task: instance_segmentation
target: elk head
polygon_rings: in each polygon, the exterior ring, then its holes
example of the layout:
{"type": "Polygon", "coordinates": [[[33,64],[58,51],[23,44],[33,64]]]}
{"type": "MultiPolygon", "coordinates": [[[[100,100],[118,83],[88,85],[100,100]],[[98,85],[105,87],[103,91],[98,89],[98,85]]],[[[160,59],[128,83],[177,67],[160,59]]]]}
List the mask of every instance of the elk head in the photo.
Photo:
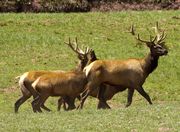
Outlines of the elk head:
{"type": "Polygon", "coordinates": [[[92,60],[91,55],[92,54],[95,52],[91,49],[87,47],[86,46],[84,50],[83,50],[80,48],[79,47],[77,42],[77,38],[76,37],[75,42],[72,43],[69,37],[69,42],[65,42],[65,44],[66,44],[77,54],[78,58],[80,61],[79,66],[78,64],[78,68],[81,72],[82,71],[84,67],[92,62],[93,61],[89,61],[92,60]],[[90,55],[90,59],[89,57],[90,55]]]}
{"type": "Polygon", "coordinates": [[[169,54],[168,53],[168,51],[166,46],[164,40],[166,37],[165,32],[164,34],[164,30],[162,33],[159,33],[158,24],[157,22],[155,29],[155,30],[157,34],[152,40],[152,36],[150,36],[150,40],[148,41],[140,39],[139,33],[136,39],[141,42],[146,44],[150,49],[152,56],[157,57],[165,55],[169,54]]]}

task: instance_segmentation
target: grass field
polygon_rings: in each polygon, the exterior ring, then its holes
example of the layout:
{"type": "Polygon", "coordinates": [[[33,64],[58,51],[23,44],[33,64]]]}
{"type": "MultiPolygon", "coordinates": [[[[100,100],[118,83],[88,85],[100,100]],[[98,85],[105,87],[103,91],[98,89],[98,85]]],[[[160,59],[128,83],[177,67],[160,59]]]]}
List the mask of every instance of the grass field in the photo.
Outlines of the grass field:
{"type": "Polygon", "coordinates": [[[180,52],[180,11],[153,11],[135,12],[129,11],[127,12],[93,13],[45,14],[0,14],[0,131],[109,131],[130,131],[134,132],[145,131],[180,131],[180,52]],[[69,37],[74,38],[78,36],[79,44],[91,47],[95,50],[96,54],[99,59],[114,59],[143,58],[150,50],[144,46],[137,46],[137,41],[127,32],[131,24],[134,23],[137,32],[145,39],[149,39],[149,35],[154,33],[153,27],[158,20],[161,29],[165,29],[167,36],[166,42],[169,49],[169,55],[160,58],[158,67],[147,79],[144,87],[151,97],[154,105],[149,106],[145,99],[136,92],[133,98],[132,106],[126,109],[124,106],[127,96],[127,92],[123,92],[116,95],[109,103],[112,107],[112,110],[96,110],[97,100],[89,97],[82,111],[60,112],[56,112],[57,102],[57,98],[50,98],[47,102],[47,106],[51,108],[54,112],[39,114],[33,114],[30,104],[31,100],[29,100],[20,107],[19,114],[14,114],[14,104],[21,94],[15,79],[15,77],[29,70],[69,70],[74,68],[77,63],[77,57],[64,43],[69,37]]]}

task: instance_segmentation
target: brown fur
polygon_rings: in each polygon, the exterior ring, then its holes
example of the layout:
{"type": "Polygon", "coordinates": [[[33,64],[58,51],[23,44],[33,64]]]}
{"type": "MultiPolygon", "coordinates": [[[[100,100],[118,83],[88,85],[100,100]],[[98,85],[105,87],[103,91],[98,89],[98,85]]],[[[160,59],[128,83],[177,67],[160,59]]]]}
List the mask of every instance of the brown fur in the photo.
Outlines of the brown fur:
{"type": "MultiPolygon", "coordinates": [[[[164,43],[166,43],[162,41],[165,39],[164,32],[159,37],[155,36],[154,40],[146,41],[141,40],[138,35],[137,39],[145,43],[150,48],[150,52],[145,58],[141,59],[116,60],[99,60],[95,61],[85,68],[84,70],[88,79],[88,82],[86,86],[86,90],[83,93],[83,97],[81,103],[79,107],[83,109],[83,106],[84,102],[89,95],[91,91],[98,88],[103,83],[120,86],[124,88],[128,88],[128,101],[126,105],[128,107],[132,102],[132,97],[135,89],[151,104],[152,104],[151,100],[149,96],[144,90],[142,86],[144,83],[149,74],[153,72],[153,70],[155,70],[158,65],[158,60],[160,55],[161,56],[166,55],[168,52],[166,48],[164,47],[164,43]],[[157,40],[157,43],[155,43],[155,40],[157,40]]],[[[101,92],[99,92],[99,99],[103,100],[103,98],[101,92]]]]}
{"type": "MultiPolygon", "coordinates": [[[[17,113],[20,106],[28,99],[32,96],[31,92],[27,89],[32,89],[28,87],[31,87],[32,83],[39,77],[45,74],[48,74],[54,72],[64,72],[62,71],[30,71],[25,73],[19,77],[19,83],[20,89],[22,93],[22,96],[16,101],[15,106],[15,113],[17,113]]],[[[50,111],[46,106],[42,105],[42,108],[48,111],[50,111]]],[[[36,95],[33,95],[33,97],[36,97],[36,95]]]]}
{"type": "Polygon", "coordinates": [[[63,73],[53,73],[44,75],[38,78],[32,85],[34,89],[40,93],[40,96],[34,100],[32,104],[33,108],[33,109],[37,109],[40,113],[40,107],[46,100],[49,96],[66,96],[70,97],[75,98],[83,91],[85,86],[87,82],[85,74],[82,72],[65,72],[63,73]]]}
{"type": "MultiPolygon", "coordinates": [[[[39,111],[37,112],[41,112],[41,111],[40,107],[45,103],[46,99],[50,96],[61,96],[65,98],[66,100],[69,96],[70,103],[68,104],[69,106],[68,110],[69,109],[74,109],[75,107],[74,102],[73,102],[78,95],[82,92],[84,87],[87,82],[85,74],[82,71],[86,64],[90,63],[92,62],[88,60],[92,60],[93,61],[91,57],[87,57],[93,52],[93,53],[95,52],[91,50],[87,50],[88,52],[84,54],[81,60],[80,66],[77,67],[79,67],[77,70],[66,72],[51,73],[40,76],[32,85],[31,93],[34,95],[38,95],[36,99],[32,102],[32,105],[34,112],[39,111]],[[72,104],[72,106],[69,105],[70,104],[72,104]],[[39,96],[38,94],[39,92],[39,96]]],[[[60,108],[59,105],[58,108],[60,108]]]]}
{"type": "MultiPolygon", "coordinates": [[[[58,70],[56,71],[31,71],[27,72],[20,76],[16,77],[17,79],[20,78],[19,83],[20,88],[22,93],[22,96],[16,101],[15,106],[15,112],[17,113],[20,106],[29,98],[33,95],[34,98],[38,96],[38,93],[33,91],[35,90],[32,87],[32,83],[39,77],[46,74],[58,73],[62,73],[63,71],[58,70]]],[[[81,71],[89,60],[88,61],[88,57],[87,59],[88,52],[92,52],[93,51],[88,49],[90,48],[87,48],[85,52],[79,48],[77,42],[77,37],[76,39],[76,43],[71,43],[70,39],[69,38],[69,43],[66,43],[76,54],[77,52],[78,58],[80,61],[80,62],[75,70],[72,71],[81,71]],[[74,45],[76,46],[73,46],[74,45]]],[[[58,101],[59,104],[65,103],[63,102],[67,100],[66,99],[64,96],[64,99],[62,98],[61,97],[58,101]]],[[[46,110],[49,111],[51,110],[49,109],[42,104],[41,104],[42,105],[41,107],[46,110]]],[[[67,102],[69,106],[72,104],[67,102]]],[[[73,107],[72,105],[71,107],[73,107]]]]}

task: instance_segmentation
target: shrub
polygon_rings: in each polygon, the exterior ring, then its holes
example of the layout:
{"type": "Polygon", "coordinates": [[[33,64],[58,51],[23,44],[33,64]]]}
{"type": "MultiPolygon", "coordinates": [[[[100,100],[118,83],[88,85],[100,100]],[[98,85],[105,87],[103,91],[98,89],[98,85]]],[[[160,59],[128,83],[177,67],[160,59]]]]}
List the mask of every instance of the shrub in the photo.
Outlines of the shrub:
{"type": "MultiPolygon", "coordinates": [[[[176,5],[170,6],[169,5],[173,2],[177,1],[179,0],[2,0],[0,2],[0,12],[10,12],[8,11],[15,12],[86,12],[92,10],[94,7],[98,9],[101,5],[105,5],[109,6],[111,4],[116,5],[123,8],[124,7],[128,8],[131,3],[133,7],[135,3],[136,4],[140,4],[143,6],[142,4],[154,4],[155,6],[158,4],[164,4],[163,6],[159,5],[158,8],[159,9],[169,6],[168,8],[166,9],[179,9],[179,4],[177,3],[176,5]],[[124,4],[128,4],[128,6],[124,6],[124,4]]],[[[134,8],[129,8],[132,9],[134,8]]],[[[139,9],[134,9],[137,10],[139,9]]]]}

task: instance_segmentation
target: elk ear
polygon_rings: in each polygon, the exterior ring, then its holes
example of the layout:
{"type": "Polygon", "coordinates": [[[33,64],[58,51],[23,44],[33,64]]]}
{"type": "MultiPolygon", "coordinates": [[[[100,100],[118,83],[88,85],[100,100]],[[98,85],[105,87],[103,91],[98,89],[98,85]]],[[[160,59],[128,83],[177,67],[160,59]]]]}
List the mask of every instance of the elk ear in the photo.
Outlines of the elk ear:
{"type": "Polygon", "coordinates": [[[155,44],[151,42],[148,42],[146,43],[147,47],[151,48],[155,46],[155,44]]]}
{"type": "Polygon", "coordinates": [[[87,58],[88,56],[88,60],[94,60],[92,61],[97,60],[97,58],[93,49],[90,53],[91,54],[88,54],[87,58]]]}
{"type": "Polygon", "coordinates": [[[149,42],[148,44],[148,42],[146,43],[147,47],[152,48],[150,47],[155,46],[153,44],[149,42]]]}
{"type": "Polygon", "coordinates": [[[90,54],[91,58],[95,58],[96,56],[94,50],[92,50],[90,54]]]}
{"type": "Polygon", "coordinates": [[[84,56],[79,54],[78,57],[79,60],[83,60],[84,58],[84,56]]]}

